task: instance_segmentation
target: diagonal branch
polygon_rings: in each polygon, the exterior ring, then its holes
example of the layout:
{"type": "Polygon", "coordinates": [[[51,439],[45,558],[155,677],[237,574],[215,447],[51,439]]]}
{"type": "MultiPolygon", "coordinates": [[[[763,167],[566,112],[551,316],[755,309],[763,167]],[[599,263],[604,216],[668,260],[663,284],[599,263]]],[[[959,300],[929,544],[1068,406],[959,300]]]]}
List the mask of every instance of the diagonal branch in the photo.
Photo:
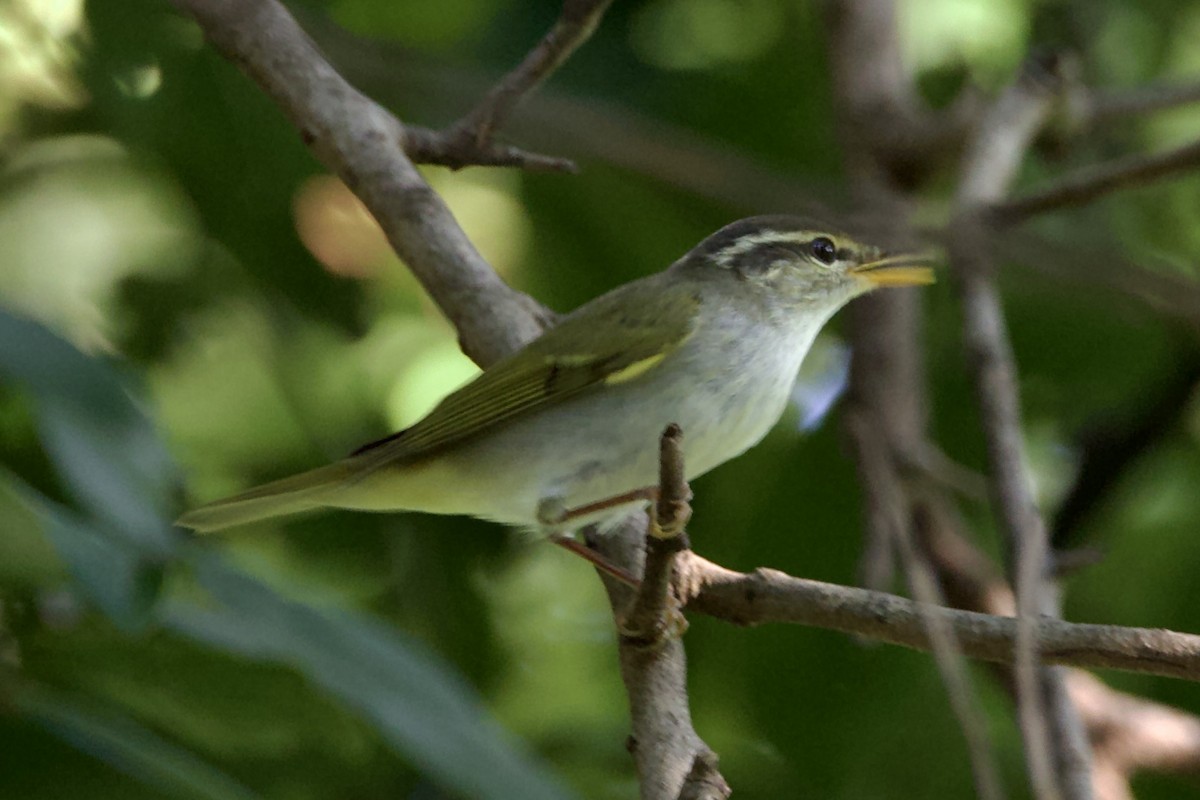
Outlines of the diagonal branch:
{"type": "Polygon", "coordinates": [[[1142,86],[1127,90],[1098,93],[1087,99],[1086,123],[1092,126],[1122,118],[1143,116],[1200,102],[1200,83],[1163,83],[1142,86]]]}
{"type": "Polygon", "coordinates": [[[1050,187],[992,205],[992,212],[999,222],[1009,224],[1023,221],[1032,216],[1049,211],[1083,205],[1114,191],[1146,184],[1200,166],[1200,140],[1159,154],[1134,156],[1083,169],[1062,178],[1050,187]]]}
{"type": "Polygon", "coordinates": [[[593,33],[612,0],[564,0],[562,11],[552,28],[515,68],[496,84],[476,107],[449,128],[446,135],[450,140],[467,139],[479,146],[491,141],[494,134],[505,122],[517,105],[566,61],[593,33]]]}
{"type": "MultiPolygon", "coordinates": [[[[1148,770],[1171,772],[1200,777],[1200,718],[1186,712],[1114,690],[1084,670],[1072,669],[1067,674],[1067,688],[1087,728],[1094,751],[1093,785],[1098,800],[1132,800],[1129,779],[1139,771],[1148,770]]],[[[960,533],[957,526],[921,525],[921,546],[935,565],[950,601],[955,607],[1008,616],[1016,604],[1011,591],[993,568],[990,560],[960,533]]],[[[1011,674],[1001,667],[1000,680],[1011,690],[1011,674]]]]}
{"type": "Polygon", "coordinates": [[[560,16],[550,30],[516,67],[493,86],[473,109],[443,132],[411,128],[405,151],[418,163],[434,163],[456,169],[470,165],[510,166],[536,170],[576,172],[577,168],[569,159],[538,154],[494,142],[494,136],[520,102],[531,93],[568,59],[593,33],[612,0],[565,0],[560,16]]]}
{"type": "Polygon", "coordinates": [[[401,148],[409,132],[398,119],[348,84],[331,66],[278,0],[173,0],[177,7],[197,20],[213,46],[254,80],[281,108],[320,161],[345,181],[379,222],[392,245],[459,333],[464,352],[483,366],[493,362],[538,335],[552,316],[536,302],[505,284],[471,244],[440,197],[431,189],[401,148]]]}

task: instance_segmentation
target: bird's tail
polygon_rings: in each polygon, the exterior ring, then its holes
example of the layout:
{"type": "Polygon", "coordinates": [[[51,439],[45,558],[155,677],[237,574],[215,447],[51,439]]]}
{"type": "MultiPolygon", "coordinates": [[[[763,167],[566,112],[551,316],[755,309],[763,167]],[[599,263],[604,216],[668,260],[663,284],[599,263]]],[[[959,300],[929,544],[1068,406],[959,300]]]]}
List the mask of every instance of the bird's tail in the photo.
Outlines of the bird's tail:
{"type": "Polygon", "coordinates": [[[187,512],[176,521],[177,525],[205,533],[271,517],[280,516],[321,507],[336,488],[352,475],[352,469],[344,461],[332,464],[268,483],[233,496],[207,504],[187,512]]]}

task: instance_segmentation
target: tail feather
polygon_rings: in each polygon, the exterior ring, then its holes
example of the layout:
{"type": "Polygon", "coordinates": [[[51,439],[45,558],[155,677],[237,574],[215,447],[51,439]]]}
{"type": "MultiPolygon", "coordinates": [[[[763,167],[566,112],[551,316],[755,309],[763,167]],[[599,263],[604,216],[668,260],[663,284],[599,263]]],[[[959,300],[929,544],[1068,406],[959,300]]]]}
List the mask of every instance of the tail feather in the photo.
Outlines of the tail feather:
{"type": "Polygon", "coordinates": [[[334,489],[352,475],[352,469],[344,462],[338,462],[262,485],[236,495],[201,506],[185,513],[176,521],[176,525],[206,533],[262,519],[289,514],[321,507],[334,489]]]}

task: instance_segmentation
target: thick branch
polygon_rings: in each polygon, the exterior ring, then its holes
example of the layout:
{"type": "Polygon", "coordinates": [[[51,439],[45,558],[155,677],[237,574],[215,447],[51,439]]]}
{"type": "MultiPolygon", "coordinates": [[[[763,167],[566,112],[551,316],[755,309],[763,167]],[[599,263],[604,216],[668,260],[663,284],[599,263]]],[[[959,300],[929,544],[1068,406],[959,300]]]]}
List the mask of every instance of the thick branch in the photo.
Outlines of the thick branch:
{"type": "Polygon", "coordinates": [[[328,63],[284,7],[275,0],[174,0],[176,6],[197,20],[215,48],[244,71],[276,101],[321,162],[339,175],[374,215],[397,252],[458,331],[464,351],[481,365],[488,365],[538,335],[551,316],[532,299],[506,285],[477,252],[442,201],[420,175],[401,147],[409,133],[399,120],[348,84],[328,63]]]}
{"type": "MultiPolygon", "coordinates": [[[[690,490],[684,478],[682,433],[678,425],[670,425],[660,439],[660,479],[657,508],[648,522],[645,538],[646,552],[642,583],[620,620],[621,634],[619,645],[622,676],[629,696],[632,730],[630,747],[637,764],[643,800],[673,800],[684,797],[724,800],[731,792],[716,767],[717,757],[697,735],[692,725],[686,686],[686,658],[681,636],[687,626],[671,595],[672,575],[680,553],[688,552],[685,527],[690,515],[690,490]]],[[[613,596],[615,609],[624,602],[619,594],[613,596]]]]}

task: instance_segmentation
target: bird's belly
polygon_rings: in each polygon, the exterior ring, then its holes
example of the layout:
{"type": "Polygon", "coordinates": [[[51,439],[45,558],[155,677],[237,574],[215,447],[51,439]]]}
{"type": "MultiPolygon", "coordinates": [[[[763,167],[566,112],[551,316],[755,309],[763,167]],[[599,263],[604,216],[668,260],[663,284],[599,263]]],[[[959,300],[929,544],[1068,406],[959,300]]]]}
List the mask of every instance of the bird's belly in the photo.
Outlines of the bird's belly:
{"type": "Polygon", "coordinates": [[[408,475],[405,507],[437,513],[464,513],[530,528],[538,524],[537,512],[541,502],[552,499],[566,508],[580,507],[658,483],[660,437],[669,423],[678,423],[683,431],[685,470],[689,479],[700,475],[758,443],[776,421],[786,401],[787,389],[745,397],[728,395],[728,387],[691,387],[676,404],[656,403],[646,398],[660,396],[649,392],[608,393],[604,398],[594,395],[544,411],[534,420],[520,420],[480,441],[431,460],[426,465],[402,467],[408,475]],[[618,420],[619,429],[595,424],[597,419],[618,420]]]}
{"type": "Polygon", "coordinates": [[[682,427],[686,476],[693,479],[741,453],[762,439],[783,412],[806,341],[789,348],[769,349],[754,346],[754,340],[733,337],[724,344],[738,351],[725,354],[740,370],[705,381],[696,379],[711,369],[706,363],[667,363],[646,378],[614,385],[539,410],[485,436],[414,463],[401,464],[367,477],[343,505],[356,508],[412,510],[446,514],[466,514],[524,527],[539,527],[538,508],[548,499],[565,508],[577,508],[658,483],[660,436],[670,422],[682,427]]]}

